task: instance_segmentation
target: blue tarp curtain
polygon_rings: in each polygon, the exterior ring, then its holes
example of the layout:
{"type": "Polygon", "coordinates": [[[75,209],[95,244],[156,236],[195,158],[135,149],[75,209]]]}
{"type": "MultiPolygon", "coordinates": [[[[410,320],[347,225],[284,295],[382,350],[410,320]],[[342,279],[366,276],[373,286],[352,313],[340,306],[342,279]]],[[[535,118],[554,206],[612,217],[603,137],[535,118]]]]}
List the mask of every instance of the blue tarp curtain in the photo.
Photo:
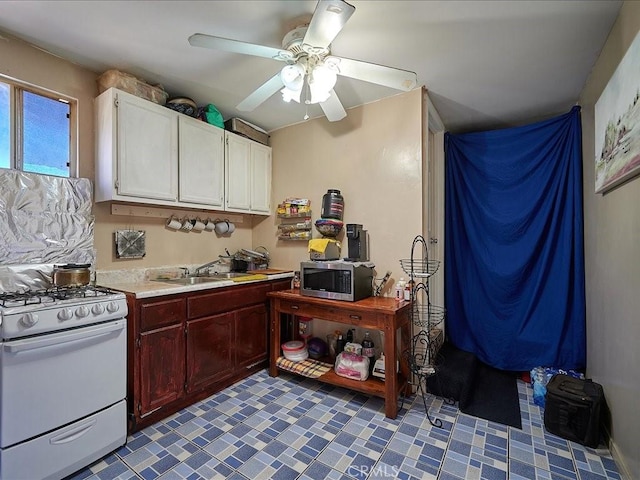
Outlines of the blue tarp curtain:
{"type": "Polygon", "coordinates": [[[481,361],[503,370],[528,371],[535,366],[552,366],[565,369],[582,369],[585,365],[585,309],[584,284],[581,129],[580,108],[575,107],[568,113],[552,119],[521,127],[484,132],[445,136],[445,305],[447,309],[447,333],[452,343],[461,349],[476,354],[481,361]]]}

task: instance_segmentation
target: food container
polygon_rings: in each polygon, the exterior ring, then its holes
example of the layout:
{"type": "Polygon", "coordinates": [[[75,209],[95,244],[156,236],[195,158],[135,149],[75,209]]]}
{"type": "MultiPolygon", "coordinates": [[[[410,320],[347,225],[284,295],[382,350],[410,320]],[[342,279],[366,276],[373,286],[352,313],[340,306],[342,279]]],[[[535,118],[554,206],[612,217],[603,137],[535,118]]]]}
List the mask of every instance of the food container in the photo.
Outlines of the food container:
{"type": "Polygon", "coordinates": [[[342,231],[343,227],[343,222],[339,220],[322,218],[315,221],[315,226],[317,231],[325,237],[335,237],[342,231]]]}
{"type": "Polygon", "coordinates": [[[317,337],[313,337],[307,341],[307,349],[310,357],[314,359],[319,359],[327,355],[329,351],[329,349],[325,341],[317,337]]]}
{"type": "Polygon", "coordinates": [[[308,351],[305,343],[301,341],[296,340],[285,343],[281,345],[285,358],[292,361],[297,362],[306,360],[308,357],[308,351]]]}
{"type": "Polygon", "coordinates": [[[88,285],[90,282],[90,264],[67,264],[65,265],[55,265],[52,274],[53,285],[56,287],[75,287],[88,285]]]}

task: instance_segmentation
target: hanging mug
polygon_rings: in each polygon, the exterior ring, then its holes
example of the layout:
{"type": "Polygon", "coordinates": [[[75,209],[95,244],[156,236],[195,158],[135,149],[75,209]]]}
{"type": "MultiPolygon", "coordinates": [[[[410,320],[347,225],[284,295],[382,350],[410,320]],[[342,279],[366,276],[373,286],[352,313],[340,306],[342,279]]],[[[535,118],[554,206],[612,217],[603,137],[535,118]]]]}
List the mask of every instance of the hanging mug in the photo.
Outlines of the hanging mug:
{"type": "Polygon", "coordinates": [[[192,221],[193,227],[193,231],[198,232],[200,232],[204,230],[205,228],[205,224],[200,218],[196,218],[196,219],[192,221]]]}
{"type": "Polygon", "coordinates": [[[227,219],[224,220],[227,222],[228,228],[227,232],[228,234],[232,234],[235,230],[236,228],[235,224],[227,219]]]}
{"type": "Polygon", "coordinates": [[[166,227],[172,230],[179,230],[182,226],[182,221],[178,219],[173,216],[172,216],[167,220],[166,225],[166,227]]]}
{"type": "Polygon", "coordinates": [[[223,221],[218,221],[215,225],[215,230],[217,234],[222,235],[226,234],[229,230],[229,222],[225,220],[223,221]]]}
{"type": "Polygon", "coordinates": [[[181,230],[187,232],[191,231],[193,228],[193,224],[189,218],[185,218],[182,223],[181,230]]]}
{"type": "Polygon", "coordinates": [[[209,218],[204,222],[205,224],[205,230],[210,231],[214,231],[215,227],[215,222],[209,218]]]}

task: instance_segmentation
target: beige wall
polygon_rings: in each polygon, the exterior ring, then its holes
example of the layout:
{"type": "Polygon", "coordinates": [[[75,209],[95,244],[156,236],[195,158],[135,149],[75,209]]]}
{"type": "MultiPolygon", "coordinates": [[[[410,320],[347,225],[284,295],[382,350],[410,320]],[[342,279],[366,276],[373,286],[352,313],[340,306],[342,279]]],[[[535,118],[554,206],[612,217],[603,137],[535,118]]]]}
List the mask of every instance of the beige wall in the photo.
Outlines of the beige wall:
{"type": "Polygon", "coordinates": [[[637,407],[640,396],[639,344],[640,336],[640,235],[640,178],[636,178],[604,195],[594,193],[594,105],[640,28],[640,2],[626,1],[581,95],[583,134],[586,283],[587,317],[587,375],[602,384],[611,414],[612,451],[630,479],[640,478],[640,418],[637,407]]]}
{"type": "MultiPolygon", "coordinates": [[[[106,270],[117,269],[140,268],[169,265],[201,264],[214,259],[227,248],[232,252],[240,248],[252,248],[252,216],[241,216],[244,222],[237,224],[236,230],[231,237],[217,237],[213,232],[191,233],[169,231],[164,226],[165,218],[135,217],[111,215],[110,204],[98,204],[93,208],[96,219],[95,232],[95,245],[97,252],[96,268],[106,270]],[[142,259],[115,259],[113,231],[128,228],[146,230],[146,257],[142,259]]],[[[79,176],[94,179],[94,117],[93,100],[98,93],[96,82],[97,74],[34,47],[9,35],[0,34],[0,74],[14,79],[57,92],[76,99],[78,103],[78,121],[79,129],[78,144],[79,176]]]]}
{"type": "MultiPolygon", "coordinates": [[[[388,270],[392,271],[392,280],[407,275],[401,272],[399,262],[400,258],[408,258],[414,236],[421,233],[422,205],[422,91],[417,90],[349,110],[346,119],[336,123],[330,123],[323,117],[272,132],[273,166],[272,200],[275,205],[289,197],[310,198],[314,221],[320,218],[322,197],[329,188],[339,189],[345,198],[344,223],[361,223],[369,233],[371,261],[375,263],[378,278],[388,270]]],[[[268,248],[272,255],[274,265],[298,270],[300,262],[309,259],[306,241],[278,241],[276,235],[277,218],[273,216],[255,224],[254,243],[268,248]]],[[[342,256],[346,256],[347,250],[344,229],[338,239],[343,241],[342,256]]],[[[320,238],[319,234],[314,230],[314,238],[320,238]]]]}
{"type": "Polygon", "coordinates": [[[96,74],[57,57],[30,46],[22,41],[0,32],[0,74],[16,80],[30,84],[62,94],[77,100],[78,106],[78,123],[79,127],[78,142],[79,176],[93,178],[94,172],[93,160],[94,156],[93,129],[93,98],[97,95],[96,74]]]}

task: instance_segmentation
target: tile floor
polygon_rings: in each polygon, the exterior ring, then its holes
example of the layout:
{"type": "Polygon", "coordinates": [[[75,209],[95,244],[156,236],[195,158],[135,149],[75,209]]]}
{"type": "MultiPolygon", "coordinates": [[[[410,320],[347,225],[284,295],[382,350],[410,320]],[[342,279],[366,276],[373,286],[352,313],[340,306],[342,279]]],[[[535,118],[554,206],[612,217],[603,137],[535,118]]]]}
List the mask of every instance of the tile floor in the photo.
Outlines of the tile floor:
{"type": "Polygon", "coordinates": [[[621,479],[608,449],[591,449],[567,441],[545,432],[539,407],[533,404],[530,384],[518,380],[522,418],[522,430],[465,415],[436,397],[429,396],[430,413],[443,421],[443,428],[432,427],[426,419],[421,398],[411,397],[395,421],[385,418],[383,400],[287,374],[272,378],[262,371],[221,392],[129,437],[127,445],[70,478],[111,480],[118,479],[217,479],[256,480],[310,479],[314,480],[363,478],[465,480],[475,479],[548,480],[586,480],[621,479]]]}

